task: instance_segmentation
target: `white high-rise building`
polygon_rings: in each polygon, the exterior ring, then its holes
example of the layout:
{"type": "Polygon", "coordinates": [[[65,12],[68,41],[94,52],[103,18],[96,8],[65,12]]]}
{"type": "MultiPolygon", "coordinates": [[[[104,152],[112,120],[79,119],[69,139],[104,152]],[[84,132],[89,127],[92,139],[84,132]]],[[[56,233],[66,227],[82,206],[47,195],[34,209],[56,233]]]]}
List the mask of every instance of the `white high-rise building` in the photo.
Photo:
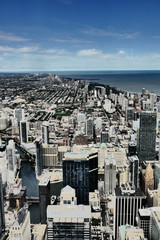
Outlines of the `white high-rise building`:
{"type": "Polygon", "coordinates": [[[42,128],[41,126],[42,132],[42,142],[45,144],[49,144],[49,122],[45,121],[42,123],[42,128]]]}
{"type": "Polygon", "coordinates": [[[31,236],[30,223],[30,213],[25,207],[21,209],[20,209],[17,215],[17,218],[14,223],[12,227],[10,228],[9,237],[10,240],[31,240],[31,236]]]}
{"type": "Polygon", "coordinates": [[[12,140],[10,140],[7,146],[7,153],[8,165],[8,169],[11,171],[15,171],[16,158],[15,153],[15,142],[12,140]]]}
{"type": "Polygon", "coordinates": [[[75,239],[81,239],[90,240],[91,238],[91,206],[83,205],[76,205],[76,201],[75,190],[69,186],[67,185],[66,187],[62,189],[60,197],[60,205],[49,205],[47,208],[47,238],[48,240],[57,239],[64,239],[68,240],[75,239]]]}
{"type": "Polygon", "coordinates": [[[3,130],[7,128],[8,126],[8,117],[4,115],[1,115],[0,118],[0,130],[3,130]]]}
{"type": "Polygon", "coordinates": [[[15,147],[15,142],[12,140],[10,140],[7,146],[6,150],[7,154],[8,166],[8,182],[10,183],[14,183],[16,172],[16,162],[15,147]]]}
{"type": "Polygon", "coordinates": [[[77,113],[77,121],[80,122],[85,122],[86,121],[86,117],[85,113],[79,113],[81,112],[77,113]]]}
{"type": "Polygon", "coordinates": [[[6,148],[5,144],[2,143],[1,138],[0,141],[0,172],[2,175],[2,181],[3,185],[6,185],[8,178],[7,165],[6,152],[6,148]]]}
{"type": "Polygon", "coordinates": [[[14,117],[18,120],[19,124],[21,120],[22,122],[24,119],[24,109],[15,109],[14,112],[14,117]]]}

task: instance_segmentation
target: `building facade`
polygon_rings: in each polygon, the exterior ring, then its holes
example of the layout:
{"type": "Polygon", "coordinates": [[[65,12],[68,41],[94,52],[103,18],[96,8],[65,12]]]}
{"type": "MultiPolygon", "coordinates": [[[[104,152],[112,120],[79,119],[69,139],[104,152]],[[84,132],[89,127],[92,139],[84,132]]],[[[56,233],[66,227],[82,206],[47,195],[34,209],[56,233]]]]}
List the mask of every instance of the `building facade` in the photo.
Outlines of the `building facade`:
{"type": "Polygon", "coordinates": [[[46,224],[47,215],[46,211],[47,207],[50,203],[50,180],[47,178],[42,179],[39,183],[39,194],[40,210],[40,220],[41,224],[46,224]]]}
{"type": "Polygon", "coordinates": [[[141,112],[140,115],[140,126],[138,136],[138,156],[140,160],[140,162],[147,161],[154,161],[155,159],[155,153],[156,135],[156,122],[157,116],[156,112],[141,112]]]}
{"type": "Polygon", "coordinates": [[[47,208],[47,239],[50,240],[55,240],[64,239],[68,240],[77,239],[81,239],[90,240],[91,238],[91,206],[77,205],[76,206],[77,201],[75,191],[74,189],[67,185],[68,186],[64,187],[61,191],[60,198],[60,205],[49,205],[47,208]]]}
{"type": "Polygon", "coordinates": [[[5,222],[4,207],[3,192],[2,183],[2,177],[0,172],[0,238],[5,229],[5,222]]]}
{"type": "Polygon", "coordinates": [[[42,134],[42,142],[45,144],[49,144],[49,123],[45,121],[45,122],[42,123],[42,128],[41,126],[42,134]]]}
{"type": "Polygon", "coordinates": [[[113,194],[114,192],[115,187],[116,189],[116,161],[114,160],[112,160],[111,156],[107,156],[109,157],[105,160],[104,177],[104,189],[106,198],[109,194],[113,194]]]}
{"type": "Polygon", "coordinates": [[[69,185],[70,186],[76,190],[77,202],[79,204],[83,204],[88,205],[89,203],[89,191],[94,192],[98,187],[98,154],[96,153],[76,153],[73,152],[69,153],[65,153],[63,161],[63,186],[69,185]]]}
{"type": "Polygon", "coordinates": [[[20,135],[21,143],[26,143],[28,140],[28,125],[27,121],[21,121],[20,124],[20,135]]]}
{"type": "Polygon", "coordinates": [[[114,216],[114,236],[116,240],[118,240],[118,230],[119,226],[127,224],[132,225],[134,226],[136,222],[136,218],[138,215],[138,209],[142,208],[143,204],[143,201],[144,197],[140,189],[135,189],[131,188],[127,183],[126,186],[121,187],[123,188],[116,188],[115,191],[115,202],[114,211],[115,209],[114,216]]]}

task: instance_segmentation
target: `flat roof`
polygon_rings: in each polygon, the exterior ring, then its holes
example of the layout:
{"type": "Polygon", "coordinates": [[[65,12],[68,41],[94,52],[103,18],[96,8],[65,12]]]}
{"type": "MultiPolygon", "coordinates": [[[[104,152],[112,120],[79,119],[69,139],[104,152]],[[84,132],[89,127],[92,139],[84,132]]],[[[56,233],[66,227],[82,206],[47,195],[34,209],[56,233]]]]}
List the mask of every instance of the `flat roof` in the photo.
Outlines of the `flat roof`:
{"type": "Polygon", "coordinates": [[[125,191],[123,192],[122,188],[115,188],[115,192],[116,196],[139,196],[143,197],[143,194],[140,188],[135,188],[135,190],[132,194],[132,190],[128,190],[125,188],[124,187],[125,191]]]}
{"type": "Polygon", "coordinates": [[[48,205],[47,210],[47,218],[55,218],[53,219],[65,218],[64,222],[69,222],[72,220],[70,219],[75,219],[77,222],[77,219],[82,218],[91,218],[91,206],[81,205],[48,205]]]}
{"type": "Polygon", "coordinates": [[[40,179],[39,186],[47,186],[48,182],[49,184],[50,179],[45,177],[45,179],[44,177],[41,181],[40,179]]]}
{"type": "Polygon", "coordinates": [[[80,152],[76,153],[78,152],[68,152],[64,154],[64,160],[86,160],[89,156],[94,155],[99,153],[88,152],[84,152],[86,153],[82,152],[78,153],[80,152]]]}

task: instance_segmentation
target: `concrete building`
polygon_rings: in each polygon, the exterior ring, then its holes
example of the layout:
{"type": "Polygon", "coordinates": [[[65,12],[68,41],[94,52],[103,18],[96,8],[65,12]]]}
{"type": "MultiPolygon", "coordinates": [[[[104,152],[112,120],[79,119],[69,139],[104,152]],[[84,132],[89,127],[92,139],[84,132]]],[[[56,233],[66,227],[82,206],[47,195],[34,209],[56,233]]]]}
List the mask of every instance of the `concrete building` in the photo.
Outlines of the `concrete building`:
{"type": "Polygon", "coordinates": [[[31,227],[32,235],[31,233],[32,238],[30,239],[35,240],[47,240],[47,228],[46,224],[32,224],[31,227]]]}
{"type": "Polygon", "coordinates": [[[128,121],[132,121],[133,119],[133,111],[134,109],[130,107],[126,108],[126,119],[127,123],[128,121]]]}
{"type": "Polygon", "coordinates": [[[93,118],[88,118],[86,121],[85,129],[86,131],[86,135],[89,137],[93,137],[94,131],[94,123],[93,118]]]}
{"type": "Polygon", "coordinates": [[[21,209],[20,209],[18,213],[17,214],[17,218],[13,225],[10,229],[9,234],[9,239],[14,240],[31,240],[31,236],[30,223],[30,213],[25,207],[21,209]]]}
{"type": "Polygon", "coordinates": [[[26,187],[22,187],[22,180],[21,178],[17,178],[15,182],[10,190],[9,197],[9,207],[14,208],[15,208],[19,209],[23,207],[25,202],[26,202],[26,187]]]}
{"type": "Polygon", "coordinates": [[[119,187],[123,184],[124,184],[129,181],[129,165],[127,163],[127,159],[126,152],[124,148],[116,147],[110,147],[109,149],[108,147],[106,153],[109,157],[110,155],[112,159],[116,161],[116,176],[117,186],[119,186],[119,187]]]}
{"type": "Polygon", "coordinates": [[[2,177],[0,173],[0,238],[5,229],[5,221],[4,206],[3,191],[2,184],[2,177]]]}
{"type": "Polygon", "coordinates": [[[86,114],[84,113],[79,112],[77,115],[77,121],[80,122],[85,122],[86,120],[86,114]]]}
{"type": "Polygon", "coordinates": [[[150,238],[150,230],[151,232],[150,225],[151,209],[150,207],[149,209],[147,208],[145,209],[139,209],[138,212],[138,227],[142,229],[143,229],[144,235],[144,237],[148,239],[149,240],[150,238]]]}
{"type": "Polygon", "coordinates": [[[160,163],[159,162],[155,164],[154,167],[154,188],[157,189],[158,187],[160,176],[160,163]]]}
{"type": "Polygon", "coordinates": [[[3,187],[6,187],[7,186],[8,178],[8,173],[7,158],[6,149],[6,145],[1,142],[1,138],[0,140],[0,172],[2,179],[2,183],[3,187]]]}
{"type": "Polygon", "coordinates": [[[24,109],[20,108],[19,109],[15,109],[14,112],[14,117],[18,120],[18,124],[19,123],[24,120],[24,109]]]}
{"type": "Polygon", "coordinates": [[[60,168],[62,167],[62,163],[63,159],[65,153],[70,151],[72,149],[68,146],[58,146],[58,164],[60,168]]]}
{"type": "Polygon", "coordinates": [[[75,138],[75,144],[78,145],[88,145],[88,136],[83,134],[78,134],[80,135],[76,135],[75,138]]]}
{"type": "Polygon", "coordinates": [[[49,205],[47,208],[47,238],[48,240],[57,239],[64,239],[68,240],[75,239],[81,239],[90,240],[91,238],[91,207],[89,206],[80,205],[76,205],[76,199],[75,190],[69,186],[66,186],[66,187],[62,189],[60,197],[60,205],[49,205]]]}
{"type": "Polygon", "coordinates": [[[40,210],[40,220],[42,224],[45,224],[46,223],[47,215],[46,211],[47,207],[50,203],[50,180],[47,178],[42,179],[39,183],[39,194],[40,210]]]}
{"type": "Polygon", "coordinates": [[[89,195],[89,206],[90,204],[95,211],[100,211],[101,207],[100,204],[100,200],[99,191],[97,190],[93,191],[95,192],[90,192],[89,195]]]}
{"type": "Polygon", "coordinates": [[[64,239],[68,240],[75,239],[81,239],[90,240],[91,238],[91,208],[90,206],[78,205],[56,205],[58,206],[53,205],[49,205],[47,209],[47,238],[48,240],[59,239],[64,239]]]}
{"type": "Polygon", "coordinates": [[[8,167],[9,170],[15,173],[16,169],[16,163],[15,148],[15,142],[12,140],[10,140],[8,144],[6,149],[7,151],[8,167]]]}
{"type": "Polygon", "coordinates": [[[155,159],[155,153],[156,135],[156,112],[141,112],[140,115],[140,126],[138,134],[138,156],[140,160],[140,162],[147,161],[154,161],[155,159]]]}
{"type": "Polygon", "coordinates": [[[108,143],[110,139],[109,136],[109,132],[105,131],[101,132],[101,143],[108,143]]]}
{"type": "Polygon", "coordinates": [[[90,153],[86,152],[82,153],[77,153],[71,152],[69,153],[65,153],[63,161],[63,184],[64,188],[67,184],[68,185],[72,187],[76,190],[77,202],[79,204],[85,204],[85,205],[89,204],[89,192],[94,192],[94,190],[98,189],[98,154],[96,153],[90,153]]]}
{"type": "Polygon", "coordinates": [[[49,122],[44,121],[42,124],[41,131],[42,129],[42,142],[45,144],[49,144],[49,122]]]}
{"type": "Polygon", "coordinates": [[[146,192],[147,194],[147,191],[148,189],[153,190],[154,188],[154,176],[153,169],[150,163],[149,163],[147,167],[144,175],[142,175],[142,185],[141,187],[145,194],[146,192]]]}
{"type": "Polygon", "coordinates": [[[8,126],[8,117],[4,115],[0,116],[0,130],[3,130],[7,128],[8,126]]]}
{"type": "Polygon", "coordinates": [[[104,174],[104,188],[105,196],[106,198],[109,194],[113,194],[114,192],[115,187],[116,189],[116,164],[115,160],[112,159],[109,155],[105,161],[104,174]]]}
{"type": "Polygon", "coordinates": [[[43,167],[56,167],[58,164],[58,145],[50,144],[42,144],[42,157],[43,167]]]}
{"type": "Polygon", "coordinates": [[[123,225],[119,227],[119,240],[145,240],[144,236],[143,229],[141,229],[138,227],[133,226],[126,224],[127,225],[123,225]]]}
{"type": "Polygon", "coordinates": [[[139,208],[138,215],[138,226],[144,230],[144,236],[149,240],[156,240],[160,239],[160,207],[150,207],[152,208],[140,209],[139,208]]]}
{"type": "Polygon", "coordinates": [[[66,187],[62,188],[60,196],[60,205],[68,204],[73,205],[77,205],[77,200],[76,196],[75,189],[71,188],[68,184],[66,187]]]}
{"type": "Polygon", "coordinates": [[[160,210],[153,210],[151,214],[151,224],[150,222],[152,230],[151,231],[150,239],[153,240],[159,240],[160,238],[160,210]]]}
{"type": "Polygon", "coordinates": [[[140,189],[134,189],[128,184],[125,185],[120,188],[116,188],[115,191],[115,196],[114,215],[114,238],[117,240],[118,240],[118,232],[119,226],[127,224],[134,225],[135,225],[136,221],[136,218],[138,214],[138,209],[142,208],[143,204],[143,201],[144,197],[140,189]]]}

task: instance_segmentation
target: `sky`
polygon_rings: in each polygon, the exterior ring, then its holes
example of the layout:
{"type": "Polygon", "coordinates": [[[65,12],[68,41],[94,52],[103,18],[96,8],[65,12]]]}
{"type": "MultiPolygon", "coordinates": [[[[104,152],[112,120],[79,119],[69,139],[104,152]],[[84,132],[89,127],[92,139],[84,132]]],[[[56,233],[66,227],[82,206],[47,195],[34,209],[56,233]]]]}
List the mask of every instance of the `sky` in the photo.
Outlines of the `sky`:
{"type": "Polygon", "coordinates": [[[0,7],[0,72],[17,71],[48,71],[105,70],[160,70],[160,0],[61,0],[1,0],[0,7]]]}

